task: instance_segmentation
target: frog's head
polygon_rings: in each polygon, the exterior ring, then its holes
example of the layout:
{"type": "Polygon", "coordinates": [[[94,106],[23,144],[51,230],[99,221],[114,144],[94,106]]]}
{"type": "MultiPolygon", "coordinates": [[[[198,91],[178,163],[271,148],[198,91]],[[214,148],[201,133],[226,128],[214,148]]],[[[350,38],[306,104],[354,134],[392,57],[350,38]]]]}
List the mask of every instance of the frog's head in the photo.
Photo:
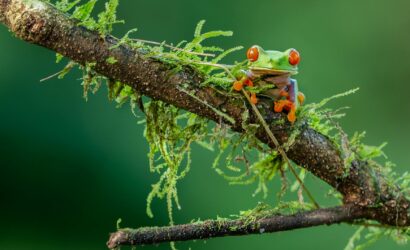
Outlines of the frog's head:
{"type": "Polygon", "coordinates": [[[248,64],[249,69],[254,73],[261,75],[273,75],[290,74],[292,75],[297,74],[298,70],[297,66],[300,61],[300,56],[298,51],[292,48],[285,51],[284,52],[271,50],[265,50],[261,47],[256,45],[249,48],[247,52],[248,64]]]}

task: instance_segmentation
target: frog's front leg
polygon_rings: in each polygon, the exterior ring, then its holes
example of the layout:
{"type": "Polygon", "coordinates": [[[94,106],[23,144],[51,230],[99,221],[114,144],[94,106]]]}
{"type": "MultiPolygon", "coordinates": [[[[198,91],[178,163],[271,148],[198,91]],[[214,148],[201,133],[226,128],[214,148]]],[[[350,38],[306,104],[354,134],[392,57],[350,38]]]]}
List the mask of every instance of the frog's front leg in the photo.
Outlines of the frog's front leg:
{"type": "MultiPolygon", "coordinates": [[[[241,91],[242,90],[244,86],[253,87],[254,85],[253,81],[248,77],[247,76],[243,76],[240,80],[235,81],[233,85],[233,89],[237,91],[241,91]]],[[[250,99],[253,104],[257,104],[258,100],[255,93],[251,93],[251,95],[250,99]]]]}

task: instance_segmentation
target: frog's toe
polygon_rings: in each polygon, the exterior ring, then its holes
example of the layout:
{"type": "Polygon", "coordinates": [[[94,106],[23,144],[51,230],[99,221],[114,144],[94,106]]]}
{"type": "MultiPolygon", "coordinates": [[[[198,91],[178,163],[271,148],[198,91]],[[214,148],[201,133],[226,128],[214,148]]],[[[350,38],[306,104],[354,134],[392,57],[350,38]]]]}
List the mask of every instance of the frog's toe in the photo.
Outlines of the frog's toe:
{"type": "Polygon", "coordinates": [[[252,93],[250,99],[253,104],[257,104],[258,102],[258,100],[255,93],[252,93]]]}
{"type": "Polygon", "coordinates": [[[243,87],[243,82],[241,81],[235,81],[233,85],[233,89],[237,91],[241,91],[243,87]]]}
{"type": "Polygon", "coordinates": [[[245,78],[247,79],[243,79],[245,80],[243,81],[245,85],[250,87],[254,87],[254,84],[252,80],[248,78],[245,78]]]}
{"type": "Polygon", "coordinates": [[[279,101],[278,102],[274,102],[274,111],[278,113],[281,112],[282,112],[283,108],[284,108],[284,104],[279,101]]]}
{"type": "Polygon", "coordinates": [[[305,96],[302,92],[298,92],[297,99],[298,97],[298,101],[300,105],[304,105],[303,104],[305,100],[305,96]]]}
{"type": "Polygon", "coordinates": [[[289,101],[287,100],[278,100],[280,101],[275,101],[274,104],[274,111],[277,112],[282,112],[284,108],[289,105],[289,101]]]}
{"type": "Polygon", "coordinates": [[[296,120],[296,116],[295,112],[292,112],[292,110],[288,113],[287,117],[290,123],[291,121],[292,125],[296,120]]]}
{"type": "Polygon", "coordinates": [[[287,116],[287,117],[290,123],[291,121],[292,125],[296,120],[296,106],[293,102],[290,108],[290,110],[287,116]]]}

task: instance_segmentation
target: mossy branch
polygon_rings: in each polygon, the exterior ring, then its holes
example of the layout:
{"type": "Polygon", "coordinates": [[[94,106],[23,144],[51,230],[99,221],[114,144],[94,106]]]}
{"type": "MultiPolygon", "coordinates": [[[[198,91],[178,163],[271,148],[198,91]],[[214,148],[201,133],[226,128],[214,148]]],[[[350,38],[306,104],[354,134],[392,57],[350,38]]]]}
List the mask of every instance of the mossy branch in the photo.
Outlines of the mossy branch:
{"type": "Polygon", "coordinates": [[[259,234],[290,230],[346,222],[351,222],[355,219],[363,218],[363,210],[357,209],[353,206],[341,206],[332,208],[318,209],[311,211],[298,213],[291,215],[273,215],[269,217],[255,218],[251,220],[243,219],[231,220],[227,219],[211,220],[173,226],[159,227],[150,227],[135,229],[121,229],[116,232],[111,234],[107,246],[112,249],[122,245],[130,245],[135,246],[153,244],[164,242],[214,238],[214,237],[235,236],[254,234],[259,234]]]}
{"type": "MultiPolygon", "coordinates": [[[[155,100],[160,100],[214,121],[226,123],[236,132],[243,133],[243,114],[251,108],[244,105],[243,98],[232,95],[225,95],[210,87],[201,86],[205,79],[193,67],[177,65],[165,62],[159,58],[150,57],[141,50],[133,49],[126,44],[118,44],[118,39],[108,35],[103,36],[97,31],[92,31],[78,25],[78,21],[74,20],[47,3],[37,0],[0,0],[0,21],[15,35],[25,41],[42,46],[67,57],[81,65],[93,65],[94,71],[111,79],[126,83],[136,91],[155,100]]],[[[365,162],[353,161],[347,171],[339,151],[329,139],[300,120],[298,129],[300,132],[289,147],[287,153],[290,159],[333,187],[343,195],[344,207],[353,208],[358,213],[342,213],[346,210],[334,210],[337,219],[322,220],[310,215],[320,215],[321,210],[307,213],[302,221],[294,220],[286,230],[316,225],[336,223],[360,218],[365,219],[372,219],[383,224],[395,226],[410,226],[410,218],[408,214],[409,202],[397,188],[387,184],[384,176],[373,169],[365,162]]],[[[288,123],[283,123],[284,115],[273,112],[270,101],[260,100],[258,108],[272,131],[281,144],[286,143],[291,136],[293,127],[288,123]]],[[[275,148],[264,129],[260,127],[255,135],[261,141],[275,148]]],[[[258,124],[258,118],[251,114],[246,123],[258,124]]],[[[268,223],[280,218],[293,219],[299,216],[273,218],[264,222],[268,223]]],[[[205,234],[196,238],[205,238],[215,234],[205,234]]],[[[274,231],[285,230],[278,227],[274,231]]],[[[229,234],[222,233],[218,236],[229,234]]]]}

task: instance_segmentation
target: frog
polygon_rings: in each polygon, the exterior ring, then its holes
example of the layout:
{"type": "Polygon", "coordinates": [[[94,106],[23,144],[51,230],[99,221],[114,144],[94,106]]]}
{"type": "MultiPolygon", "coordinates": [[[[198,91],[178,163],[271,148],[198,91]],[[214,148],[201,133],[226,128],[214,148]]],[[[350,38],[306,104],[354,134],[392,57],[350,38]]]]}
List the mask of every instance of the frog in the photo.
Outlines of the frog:
{"type": "Polygon", "coordinates": [[[238,73],[232,87],[236,91],[242,91],[243,88],[249,87],[268,86],[267,83],[271,86],[257,94],[251,91],[250,102],[256,105],[258,102],[258,97],[267,97],[273,99],[273,108],[275,112],[280,112],[287,111],[287,120],[293,124],[296,120],[296,110],[305,102],[305,95],[299,91],[297,81],[291,77],[298,73],[298,65],[300,61],[300,54],[296,49],[290,48],[284,51],[270,50],[264,50],[261,46],[253,45],[248,49],[246,54],[247,58],[247,63],[238,73]]]}

